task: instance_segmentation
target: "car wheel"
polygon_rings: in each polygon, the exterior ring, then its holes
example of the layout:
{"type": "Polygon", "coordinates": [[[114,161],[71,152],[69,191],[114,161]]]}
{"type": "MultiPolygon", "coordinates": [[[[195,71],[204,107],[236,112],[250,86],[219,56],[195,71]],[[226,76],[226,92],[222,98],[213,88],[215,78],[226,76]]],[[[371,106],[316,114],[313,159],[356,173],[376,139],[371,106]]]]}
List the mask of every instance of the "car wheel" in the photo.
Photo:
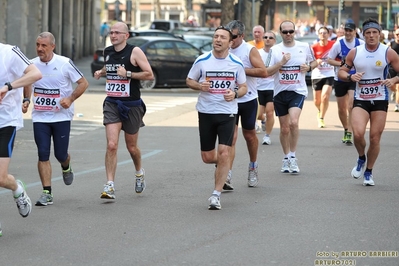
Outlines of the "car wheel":
{"type": "Polygon", "coordinates": [[[153,72],[154,78],[153,80],[140,80],[141,88],[145,90],[150,90],[154,88],[157,82],[157,77],[155,72],[153,72]]]}

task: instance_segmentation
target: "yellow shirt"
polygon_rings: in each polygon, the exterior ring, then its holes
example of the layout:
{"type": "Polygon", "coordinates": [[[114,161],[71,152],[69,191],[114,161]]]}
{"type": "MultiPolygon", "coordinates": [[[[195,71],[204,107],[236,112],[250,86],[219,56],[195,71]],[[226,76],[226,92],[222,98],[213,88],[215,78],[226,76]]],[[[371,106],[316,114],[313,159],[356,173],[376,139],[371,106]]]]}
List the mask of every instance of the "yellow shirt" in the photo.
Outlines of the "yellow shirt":
{"type": "Polygon", "coordinates": [[[248,41],[248,44],[255,46],[257,49],[261,49],[264,48],[264,42],[262,41],[258,43],[255,43],[255,40],[250,40],[252,41],[248,41]]]}

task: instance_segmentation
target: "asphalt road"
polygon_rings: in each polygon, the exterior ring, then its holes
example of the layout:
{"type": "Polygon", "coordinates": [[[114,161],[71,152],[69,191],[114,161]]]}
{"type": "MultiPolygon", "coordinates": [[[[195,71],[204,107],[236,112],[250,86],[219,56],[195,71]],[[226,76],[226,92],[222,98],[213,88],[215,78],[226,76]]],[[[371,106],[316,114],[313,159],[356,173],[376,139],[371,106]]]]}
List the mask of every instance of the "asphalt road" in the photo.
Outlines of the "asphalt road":
{"type": "MultiPolygon", "coordinates": [[[[139,144],[142,150],[143,166],[146,171],[147,188],[142,195],[134,192],[133,166],[124,145],[123,133],[119,145],[116,185],[116,201],[103,200],[99,197],[105,182],[104,158],[105,150],[105,136],[101,121],[101,107],[104,96],[101,92],[101,80],[76,102],[76,112],[83,115],[74,119],[70,147],[72,164],[76,177],[74,183],[68,187],[63,184],[60,167],[52,154],[54,206],[34,207],[29,217],[21,219],[9,191],[0,190],[0,218],[3,228],[3,235],[0,239],[1,265],[266,265],[392,265],[399,266],[398,213],[399,192],[398,173],[396,167],[398,150],[397,137],[399,113],[394,113],[391,105],[381,144],[381,153],[373,171],[376,187],[364,187],[361,180],[350,178],[350,172],[356,161],[356,148],[341,143],[343,131],[338,120],[336,104],[333,98],[325,120],[327,128],[317,129],[316,111],[310,98],[306,101],[300,121],[300,137],[297,154],[301,171],[299,175],[281,174],[280,169],[283,154],[278,139],[278,121],[272,134],[272,146],[259,146],[258,158],[260,183],[255,189],[246,186],[248,159],[245,142],[240,134],[237,145],[237,152],[233,170],[234,192],[224,192],[221,197],[222,211],[209,211],[207,200],[213,189],[214,166],[204,164],[200,157],[197,118],[195,107],[196,93],[180,90],[143,92],[143,98],[150,110],[145,119],[146,126],[140,131],[139,144]],[[378,253],[386,257],[373,258],[373,251],[394,251],[394,253],[378,253]]],[[[18,132],[9,172],[25,182],[32,201],[36,201],[42,192],[36,167],[37,153],[33,140],[32,125],[29,115],[25,115],[25,127],[18,132]]],[[[261,142],[262,134],[257,135],[261,142]]]]}

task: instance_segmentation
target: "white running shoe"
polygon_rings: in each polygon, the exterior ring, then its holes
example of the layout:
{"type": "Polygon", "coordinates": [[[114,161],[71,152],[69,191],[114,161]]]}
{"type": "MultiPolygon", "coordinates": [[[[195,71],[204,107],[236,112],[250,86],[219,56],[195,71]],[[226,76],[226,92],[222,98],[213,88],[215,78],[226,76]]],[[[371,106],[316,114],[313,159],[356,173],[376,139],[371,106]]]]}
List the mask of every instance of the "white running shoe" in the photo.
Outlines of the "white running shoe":
{"type": "Polygon", "coordinates": [[[262,131],[264,131],[265,133],[266,129],[265,121],[262,121],[261,124],[262,131]]]}
{"type": "Polygon", "coordinates": [[[112,183],[107,182],[104,186],[104,189],[100,197],[100,198],[109,199],[115,199],[115,193],[114,184],[112,183]]]}
{"type": "Polygon", "coordinates": [[[211,210],[219,210],[221,209],[220,198],[216,195],[212,194],[210,198],[208,199],[209,201],[209,205],[208,209],[211,210]]]}
{"type": "Polygon", "coordinates": [[[297,158],[293,157],[292,157],[290,158],[289,159],[289,172],[292,174],[296,174],[300,172],[297,162],[297,158]]]}
{"type": "Polygon", "coordinates": [[[364,178],[363,185],[366,186],[374,186],[375,184],[373,180],[373,175],[369,172],[365,172],[364,174],[364,178]]]}
{"type": "Polygon", "coordinates": [[[365,166],[365,161],[360,159],[358,159],[357,162],[356,166],[352,169],[351,174],[352,177],[356,179],[359,179],[361,176],[365,166]]]}
{"type": "Polygon", "coordinates": [[[255,127],[256,133],[261,133],[261,127],[257,124],[259,123],[255,123],[255,127]]]}
{"type": "Polygon", "coordinates": [[[271,145],[271,140],[269,136],[264,135],[262,143],[262,145],[271,145]]]}
{"type": "Polygon", "coordinates": [[[234,190],[234,188],[231,183],[232,176],[232,172],[233,171],[229,170],[226,180],[226,181],[223,187],[223,190],[234,190]]]}
{"type": "Polygon", "coordinates": [[[394,112],[399,112],[399,104],[395,104],[394,112]]]}
{"type": "Polygon", "coordinates": [[[289,173],[290,168],[289,166],[289,162],[288,158],[285,158],[281,161],[283,162],[282,165],[281,172],[284,173],[289,173]]]}
{"type": "Polygon", "coordinates": [[[16,180],[17,184],[23,188],[23,192],[16,198],[14,196],[14,199],[17,205],[20,215],[25,218],[26,217],[31,213],[32,207],[31,201],[25,189],[25,184],[20,180],[16,180]]]}
{"type": "Polygon", "coordinates": [[[258,183],[258,168],[257,166],[254,168],[249,167],[248,174],[248,187],[256,187],[258,183]]]}

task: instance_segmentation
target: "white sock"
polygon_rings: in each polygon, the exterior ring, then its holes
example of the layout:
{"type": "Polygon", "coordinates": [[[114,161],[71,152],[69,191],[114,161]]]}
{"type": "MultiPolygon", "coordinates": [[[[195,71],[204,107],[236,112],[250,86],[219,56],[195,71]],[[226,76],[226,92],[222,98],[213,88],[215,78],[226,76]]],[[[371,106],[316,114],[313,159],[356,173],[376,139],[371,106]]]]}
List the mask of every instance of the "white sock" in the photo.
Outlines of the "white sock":
{"type": "Polygon", "coordinates": [[[22,187],[18,184],[18,188],[14,191],[13,192],[13,196],[16,198],[20,196],[24,191],[22,187]]]}
{"type": "Polygon", "coordinates": [[[212,194],[215,195],[217,195],[219,198],[221,194],[222,193],[216,190],[214,190],[212,194]]]}

